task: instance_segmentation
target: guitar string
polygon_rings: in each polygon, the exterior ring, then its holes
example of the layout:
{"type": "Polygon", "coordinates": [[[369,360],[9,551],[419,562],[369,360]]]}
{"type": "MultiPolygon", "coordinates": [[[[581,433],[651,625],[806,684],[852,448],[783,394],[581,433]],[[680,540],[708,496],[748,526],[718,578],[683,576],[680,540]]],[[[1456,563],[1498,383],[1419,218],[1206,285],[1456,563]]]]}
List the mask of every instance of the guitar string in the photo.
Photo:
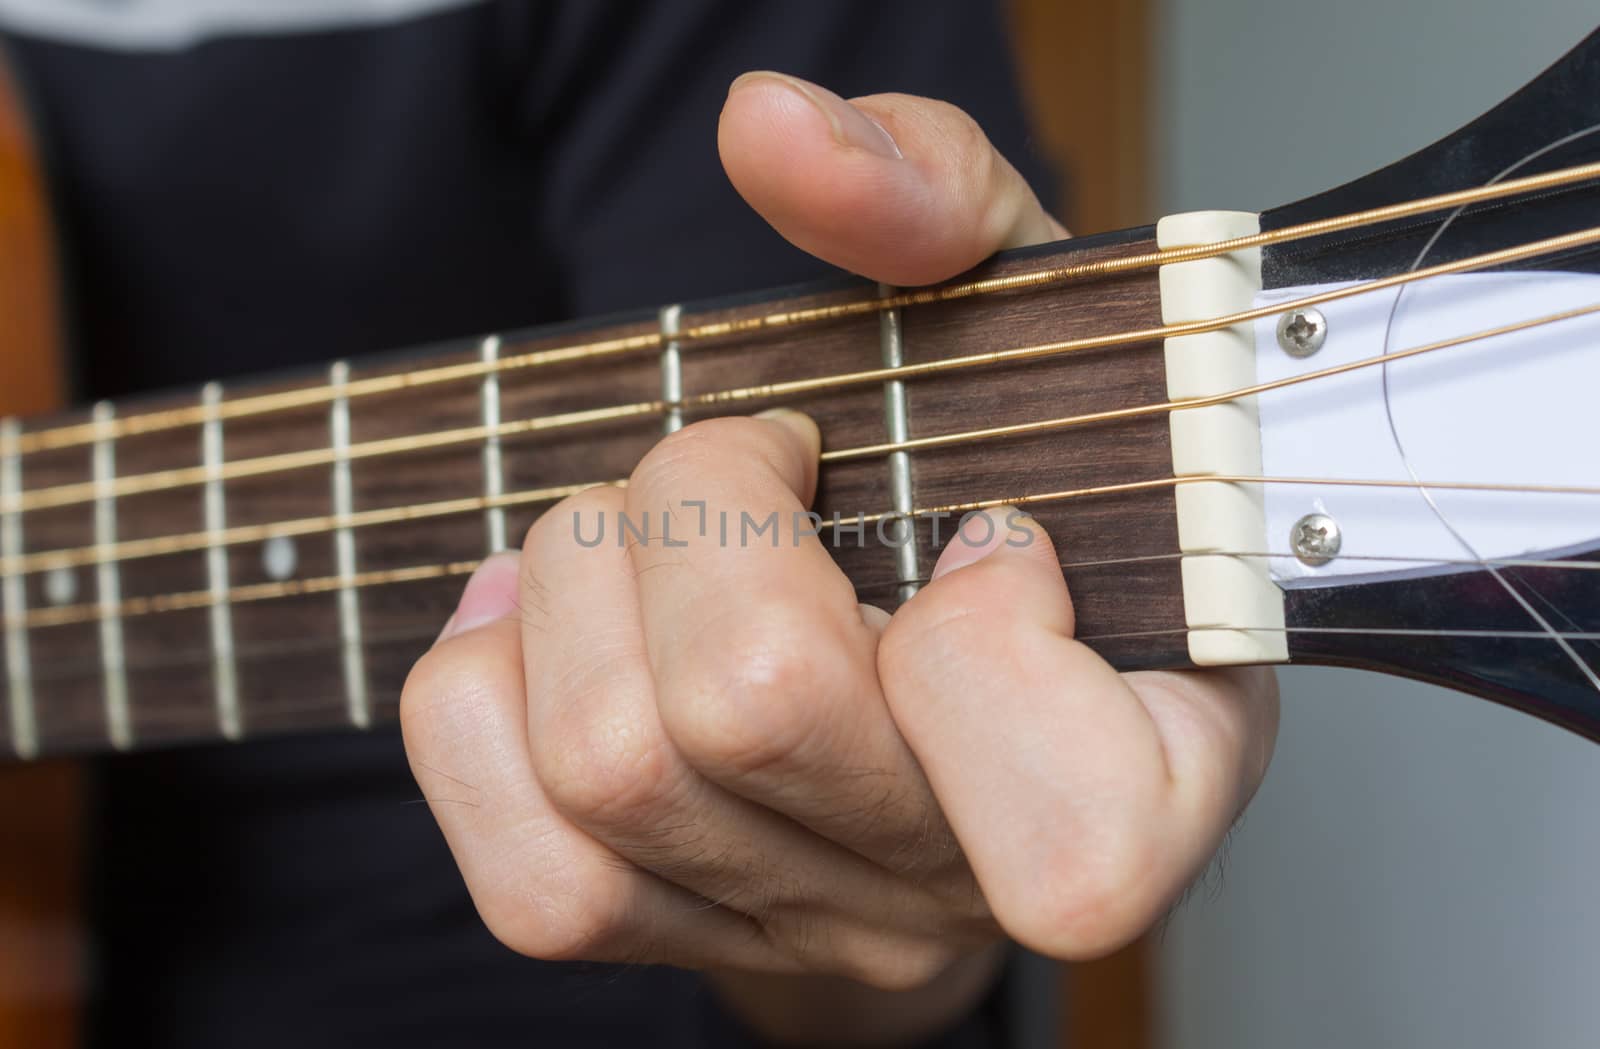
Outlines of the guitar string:
{"type": "MultiPolygon", "coordinates": [[[[1418,636],[1547,639],[1548,635],[1531,631],[1497,631],[1420,628],[1269,628],[1248,628],[1257,632],[1370,634],[1385,633],[1418,636]]],[[[303,643],[287,640],[272,642],[251,642],[238,649],[240,658],[258,658],[337,647],[337,641],[303,643]]],[[[1514,558],[1490,558],[1487,562],[1500,567],[1600,571],[1600,561],[1514,558]]],[[[1059,562],[1062,571],[1139,563],[1179,560],[1188,555],[1174,552],[1117,558],[1059,562]]],[[[1420,563],[1479,567],[1481,562],[1474,559],[1450,559],[1395,555],[1340,555],[1343,561],[1420,563]]],[[[130,660],[128,670],[139,671],[198,665],[210,658],[208,653],[130,660]]],[[[414,581],[464,575],[476,568],[480,561],[462,561],[427,567],[429,571],[412,573],[388,582],[414,581]]],[[[1082,641],[1131,639],[1188,634],[1188,627],[1159,630],[1080,636],[1082,641]]],[[[391,631],[371,639],[376,643],[412,642],[436,637],[437,629],[431,625],[423,630],[391,631]]],[[[98,677],[98,671],[78,669],[44,673],[36,680],[48,682],[98,677]]],[[[304,704],[274,704],[273,715],[323,709],[327,704],[316,702],[304,704]]],[[[897,580],[859,586],[858,593],[865,597],[879,591],[891,595],[901,584],[897,580]]],[[[1287,558],[1293,554],[1262,551],[1218,551],[1221,556],[1287,558]]],[[[1593,641],[1596,636],[1582,631],[1559,635],[1566,640],[1593,641]]],[[[140,723],[153,726],[167,719],[146,717],[140,723]]],[[[930,576],[918,577],[923,585],[931,581],[930,576]]]]}
{"type": "MultiPolygon", "coordinates": [[[[1499,568],[1527,568],[1566,571],[1600,571],[1600,560],[1509,557],[1480,559],[1470,558],[1446,558],[1421,554],[1340,554],[1338,561],[1367,564],[1436,567],[1481,567],[1486,564],[1499,568]]],[[[366,585],[420,581],[471,574],[483,561],[469,559],[433,565],[416,566],[392,578],[381,579],[366,585]]],[[[1176,551],[1165,553],[1061,562],[1058,567],[1067,571],[1178,561],[1198,554],[1176,551]]],[[[1202,551],[1203,556],[1290,560],[1298,556],[1290,551],[1233,550],[1202,551]]],[[[308,589],[287,593],[241,598],[244,602],[327,592],[330,588],[323,578],[308,580],[308,589]]],[[[858,589],[863,593],[876,589],[888,589],[913,580],[897,580],[891,583],[869,584],[858,589]]],[[[931,576],[925,574],[913,581],[923,585],[931,582],[931,576]]]]}
{"type": "MultiPolygon", "coordinates": [[[[950,516],[1011,505],[1028,505],[1090,497],[1136,493],[1198,483],[1303,485],[1417,490],[1419,485],[1409,480],[1386,479],[1207,474],[1163,477],[1003,497],[993,497],[912,510],[909,514],[892,510],[859,516],[862,523],[874,524],[906,518],[950,516]]],[[[1529,494],[1598,496],[1600,486],[1515,485],[1487,482],[1425,481],[1420,486],[1433,490],[1529,494]]],[[[854,525],[859,518],[852,517],[845,520],[854,525]]],[[[833,527],[831,520],[823,524],[833,527]]]]}
{"type": "MultiPolygon", "coordinates": [[[[1342,632],[1369,634],[1395,633],[1407,636],[1459,636],[1492,637],[1527,636],[1545,639],[1593,640],[1600,635],[1579,633],[1561,634],[1549,633],[1536,633],[1516,634],[1508,632],[1475,631],[1471,632],[1433,631],[1399,631],[1376,629],[1349,628],[1342,632]]],[[[463,568],[476,562],[460,562],[443,566],[446,571],[463,568]]],[[[1290,628],[1287,632],[1338,632],[1313,628],[1290,628]]],[[[1569,567],[1594,567],[1592,562],[1575,562],[1569,567]]],[[[1557,566],[1568,567],[1568,563],[1558,562],[1543,562],[1547,566],[1557,566]]],[[[1185,629],[1165,632],[1171,634],[1186,633],[1185,629]]],[[[390,581],[398,581],[400,577],[397,573],[390,581]]],[[[1108,639],[1118,635],[1105,635],[1108,639]]],[[[1091,636],[1083,640],[1095,640],[1091,636]]],[[[1486,563],[1480,559],[1479,565],[1486,563]]],[[[89,439],[102,435],[96,434],[89,439]]],[[[1142,636],[1153,636],[1148,633],[1142,636]]]]}
{"type": "MultiPolygon", "coordinates": [[[[720,407],[748,401],[835,390],[865,383],[915,379],[977,367],[1016,362],[1215,331],[1292,311],[1444,276],[1483,269],[1600,243],[1599,226],[1540,240],[1209,319],[1065,340],[947,359],[702,393],[673,405],[660,400],[504,422],[496,426],[479,425],[353,444],[344,449],[319,448],[230,462],[217,469],[196,465],[116,478],[112,483],[76,482],[23,491],[0,504],[0,513],[25,512],[195,486],[214,480],[226,481],[333,464],[479,442],[493,436],[513,436],[629,417],[654,416],[670,408],[720,407]]],[[[108,429],[114,421],[104,419],[96,425],[108,429]]]]}
{"type": "MultiPolygon", "coordinates": [[[[1177,552],[1089,560],[1061,563],[1063,569],[1075,569],[1125,566],[1130,564],[1178,560],[1192,556],[1220,556],[1265,559],[1298,559],[1293,551],[1216,550],[1198,554],[1177,552]]],[[[1342,562],[1355,561],[1364,563],[1464,567],[1477,567],[1483,562],[1473,558],[1442,558],[1429,555],[1377,554],[1340,554],[1336,560],[1342,562]]],[[[1487,559],[1487,563],[1502,568],[1529,568],[1600,571],[1600,560],[1505,557],[1487,559]]]]}
{"type": "Polygon", "coordinates": [[[1392,362],[1600,313],[1600,302],[1429,343],[1215,394],[1027,422],[839,450],[822,454],[822,462],[846,461],[900,451],[923,451],[991,439],[1049,432],[1084,425],[1125,420],[1216,405],[1387,364],[1392,362]]]}
{"type": "MultiPolygon", "coordinates": [[[[32,629],[98,621],[113,616],[124,619],[166,612],[206,608],[219,603],[242,604],[274,599],[470,574],[483,561],[472,559],[359,572],[352,576],[331,575],[237,586],[219,594],[209,589],[132,597],[115,604],[84,603],[29,610],[2,620],[8,628],[32,629]]],[[[1414,482],[1397,480],[1229,475],[1155,477],[1145,480],[981,499],[914,509],[908,512],[889,510],[818,522],[816,532],[904,519],[951,517],[1007,505],[1022,506],[1167,489],[1185,484],[1210,483],[1305,485],[1418,489],[1414,482]]],[[[1425,489],[1600,496],[1600,487],[1543,485],[1506,485],[1483,482],[1426,481],[1425,489]]]]}
{"type": "MultiPolygon", "coordinates": [[[[343,647],[344,642],[339,637],[315,638],[298,637],[253,641],[239,647],[234,654],[240,659],[261,659],[309,653],[325,649],[335,651],[343,647]]],[[[124,665],[131,672],[190,668],[210,663],[214,657],[208,649],[174,650],[169,648],[156,653],[130,657],[124,665]]],[[[425,628],[394,629],[364,633],[363,644],[372,647],[432,640],[441,633],[439,624],[431,624],[425,628]]],[[[102,677],[104,672],[96,667],[86,668],[80,664],[42,671],[33,678],[36,683],[58,682],[102,677]]],[[[337,709],[339,724],[349,727],[348,710],[341,697],[337,707],[328,707],[326,696],[321,696],[309,703],[273,705],[269,708],[272,714],[311,709],[337,709]]],[[[210,724],[214,727],[215,709],[213,700],[206,700],[206,709],[210,724]]],[[[152,719],[141,719],[146,725],[152,719]]]]}
{"type": "MultiPolygon", "coordinates": [[[[577,489],[586,488],[587,484],[583,486],[563,486],[557,489],[550,489],[550,493],[543,497],[559,497],[563,494],[569,494],[577,489]]],[[[402,580],[410,577],[410,573],[419,569],[399,569],[390,575],[390,580],[402,580]]],[[[526,493],[518,493],[518,496],[524,496],[526,501],[538,501],[540,494],[526,493]]],[[[1246,394],[1236,392],[1221,398],[1221,400],[1231,400],[1235,397],[1241,397],[1246,394]]],[[[1272,312],[1293,307],[1293,304],[1279,304],[1272,312]]],[[[1155,408],[1170,411],[1175,406],[1155,406],[1155,408]]],[[[461,502],[482,505],[482,501],[458,501],[461,502]]],[[[1423,278],[1425,273],[1416,273],[1413,277],[1423,278]]],[[[403,513],[406,509],[398,509],[398,512],[403,513]]],[[[1429,347],[1429,349],[1438,349],[1438,347],[1429,347]]],[[[851,449],[846,449],[846,453],[850,453],[851,449]]],[[[882,517],[882,515],[874,515],[874,517],[882,517]]],[[[949,438],[945,438],[948,444],[949,438]]],[[[1582,313],[1588,310],[1581,310],[1582,313]]],[[[865,454],[859,452],[855,454],[865,454]]]]}
{"type": "MultiPolygon", "coordinates": [[[[1477,186],[1203,245],[1182,246],[1109,259],[1094,260],[904,292],[895,295],[687,326],[671,337],[681,344],[711,341],[830,322],[885,311],[1044,287],[1077,279],[1096,279],[1302,240],[1428,213],[1577,185],[1600,176],[1600,161],[1483,186],[1477,186]]],[[[23,455],[200,424],[213,417],[223,420],[288,411],[329,403],[339,394],[352,399],[512,371],[662,348],[665,336],[653,331],[506,356],[493,361],[476,360],[359,379],[336,388],[328,384],[238,398],[214,407],[192,405],[115,418],[112,422],[69,424],[21,434],[18,449],[23,455]]]]}
{"type": "MultiPolygon", "coordinates": [[[[1274,627],[1246,628],[1251,633],[1325,635],[1349,635],[1478,640],[1550,640],[1548,635],[1534,631],[1453,629],[1334,627],[1274,627]]],[[[214,732],[214,710],[197,705],[193,712],[157,707],[154,713],[142,712],[138,717],[138,729],[200,726],[214,732]]],[[[329,726],[349,727],[343,706],[334,705],[326,699],[264,704],[259,711],[264,720],[315,712],[329,713],[329,726]]],[[[261,659],[277,656],[297,656],[337,650],[338,639],[319,639],[247,647],[238,654],[245,659],[261,659]]],[[[125,667],[132,674],[160,670],[191,669],[205,665],[210,657],[204,654],[184,655],[155,660],[130,660],[125,667]]],[[[1154,630],[1080,635],[1074,639],[1086,643],[1178,637],[1190,633],[1187,627],[1154,630]]],[[[98,679],[100,672],[76,667],[42,675],[36,679],[39,684],[53,685],[98,679]]],[[[411,643],[432,640],[437,630],[393,632],[382,640],[389,643],[411,643]]],[[[1600,633],[1572,631],[1558,635],[1567,641],[1600,642],[1600,633]]]]}
{"type": "MultiPolygon", "coordinates": [[[[1600,632],[1558,632],[1554,635],[1538,630],[1515,631],[1505,630],[1363,627],[1301,627],[1264,626],[1226,628],[1251,633],[1360,635],[1425,638],[1500,639],[1582,641],[1587,642],[1600,641],[1600,632]]],[[[1190,627],[1144,631],[1122,632],[1080,636],[1075,639],[1085,643],[1099,641],[1145,639],[1163,636],[1175,636],[1190,633],[1190,627]]]]}
{"type": "MultiPolygon", "coordinates": [[[[592,487],[626,483],[616,479],[549,486],[485,497],[470,497],[362,511],[343,517],[327,515],[231,527],[218,532],[198,531],[26,554],[13,559],[0,559],[0,574],[25,574],[264,541],[278,537],[299,537],[337,530],[406,522],[541,502],[554,502],[592,487]]],[[[823,463],[847,461],[902,451],[918,451],[1211,406],[1417,356],[1598,313],[1599,303],[1503,325],[1385,354],[1215,394],[969,431],[829,451],[820,456],[823,463]]]]}
{"type": "MultiPolygon", "coordinates": [[[[1322,634],[1432,638],[1551,640],[1543,631],[1472,628],[1367,626],[1305,627],[1275,626],[1227,628],[1256,633],[1322,634]]],[[[337,650],[343,642],[334,637],[311,639],[300,638],[242,644],[236,651],[237,658],[249,660],[337,650]]],[[[129,659],[125,667],[130,673],[187,668],[206,664],[213,658],[208,649],[199,649],[129,659]]],[[[1147,639],[1185,636],[1193,629],[1186,627],[1076,635],[1076,640],[1086,642],[1147,639]]],[[[368,639],[374,646],[432,640],[440,632],[436,624],[423,629],[385,631],[368,639]]],[[[46,670],[35,676],[35,683],[56,683],[77,680],[98,680],[103,673],[97,668],[74,665],[57,670],[46,670]]],[[[324,709],[344,715],[343,706],[331,707],[324,699],[301,704],[275,704],[268,709],[274,715],[324,709]]],[[[1165,554],[1109,561],[1065,562],[1058,566],[1064,571],[1117,562],[1182,558],[1183,554],[1165,554]]],[[[859,588],[857,593],[866,598],[877,591],[891,596],[901,583],[890,581],[859,588]]],[[[1600,632],[1575,630],[1557,633],[1564,640],[1585,642],[1600,641],[1600,632]]],[[[141,718],[141,724],[180,723],[181,715],[169,714],[167,718],[157,716],[141,718]]],[[[1600,562],[1546,562],[1564,567],[1600,568],[1600,562]]],[[[215,710],[208,706],[195,714],[211,726],[215,710]]],[[[448,573],[443,572],[419,578],[445,578],[448,573]]],[[[1512,559],[1504,564],[1516,566],[1512,559]]]]}
{"type": "MultiPolygon", "coordinates": [[[[1600,672],[1557,632],[1557,628],[1523,592],[1524,588],[1559,617],[1566,619],[1565,613],[1529,582],[1517,585],[1497,568],[1485,562],[1481,565],[1501,589],[1513,599],[1533,622],[1560,647],[1563,655],[1574,664],[1596,692],[1600,692],[1600,672]]],[[[1415,481],[1419,480],[1417,471],[1409,456],[1397,422],[1391,392],[1391,372],[1386,362],[1380,374],[1384,412],[1388,432],[1407,474],[1415,481]]],[[[1486,185],[1496,185],[1538,157],[1594,134],[1600,125],[1591,125],[1529,152],[1487,180],[1486,185]]],[[[1482,559],[1475,546],[1439,505],[1432,492],[1421,488],[1420,496],[1438,522],[1466,554],[1482,559]]],[[[1421,266],[1435,246],[1462,212],[1456,208],[1446,215],[1424,244],[1409,268],[1414,271],[1421,266]]],[[[1382,348],[1387,351],[1398,310],[1408,288],[1402,287],[1389,305],[1382,348]]]]}
{"type": "Polygon", "coordinates": [[[201,550],[214,546],[226,547],[270,540],[324,534],[344,528],[356,529],[387,524],[412,522],[497,509],[505,509],[545,502],[555,502],[594,487],[627,485],[624,479],[536,487],[492,496],[475,496],[354,512],[344,519],[334,514],[229,527],[216,533],[202,531],[122,541],[104,546],[92,545],[26,554],[9,563],[0,559],[0,576],[17,572],[25,574],[201,550]]]}

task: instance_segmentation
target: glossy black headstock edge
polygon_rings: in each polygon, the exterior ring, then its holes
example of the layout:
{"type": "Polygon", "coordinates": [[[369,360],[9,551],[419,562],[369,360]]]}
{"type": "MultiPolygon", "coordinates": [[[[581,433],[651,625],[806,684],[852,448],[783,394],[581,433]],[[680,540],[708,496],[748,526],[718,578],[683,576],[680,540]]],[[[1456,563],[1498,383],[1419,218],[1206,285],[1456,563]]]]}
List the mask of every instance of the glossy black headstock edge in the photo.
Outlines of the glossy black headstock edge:
{"type": "MultiPolygon", "coordinates": [[[[1566,648],[1550,638],[1505,589],[1508,582],[1538,607],[1546,624],[1561,634],[1600,635],[1600,571],[1542,567],[1502,567],[1500,581],[1487,571],[1452,572],[1421,577],[1291,589],[1285,592],[1291,663],[1356,667],[1421,680],[1476,695],[1554,723],[1600,743],[1600,690],[1573,657],[1600,668],[1600,640],[1568,639],[1566,648]],[[1444,632],[1434,637],[1408,632],[1425,623],[1437,623],[1444,632]]],[[[1560,560],[1600,564],[1600,545],[1586,551],[1563,551],[1560,560]]]]}
{"type": "MultiPolygon", "coordinates": [[[[1598,28],[1529,84],[1465,127],[1393,164],[1334,189],[1262,213],[1261,224],[1265,231],[1484,184],[1523,158],[1563,138],[1600,123],[1600,32],[1598,28]]],[[[1440,216],[1428,215],[1360,230],[1267,247],[1263,252],[1263,284],[1269,288],[1368,278],[1409,268],[1440,222],[1440,216]]],[[[1491,203],[1468,213],[1479,220],[1472,229],[1460,221],[1450,235],[1452,254],[1467,254],[1503,245],[1509,205],[1491,203]]],[[[1528,240],[1572,227],[1558,228],[1561,212],[1600,201],[1593,184],[1561,194],[1530,223],[1525,212],[1517,220],[1519,232],[1528,240]]],[[[1544,169],[1600,159],[1600,134],[1594,134],[1551,157],[1544,169]]],[[[1559,260],[1561,269],[1600,270],[1600,253],[1559,260]]],[[[1525,174],[1542,168],[1532,165],[1525,174]]]]}

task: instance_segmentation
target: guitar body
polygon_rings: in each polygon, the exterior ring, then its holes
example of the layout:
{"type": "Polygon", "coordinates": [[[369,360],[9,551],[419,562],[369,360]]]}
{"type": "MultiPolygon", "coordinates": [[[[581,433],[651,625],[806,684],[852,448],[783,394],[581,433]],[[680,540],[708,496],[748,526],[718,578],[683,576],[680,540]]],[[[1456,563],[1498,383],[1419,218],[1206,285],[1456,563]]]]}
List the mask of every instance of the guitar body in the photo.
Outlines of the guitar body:
{"type": "MultiPolygon", "coordinates": [[[[33,765],[15,764],[0,767],[0,819],[5,847],[0,850],[0,1049],[63,1049],[76,1043],[82,974],[82,933],[78,907],[80,850],[77,814],[82,801],[80,773],[76,763],[64,760],[33,765]]],[[[6,319],[0,346],[0,414],[41,414],[62,407],[66,389],[57,262],[43,169],[35,152],[21,93],[0,49],[0,315],[6,319]]]]}

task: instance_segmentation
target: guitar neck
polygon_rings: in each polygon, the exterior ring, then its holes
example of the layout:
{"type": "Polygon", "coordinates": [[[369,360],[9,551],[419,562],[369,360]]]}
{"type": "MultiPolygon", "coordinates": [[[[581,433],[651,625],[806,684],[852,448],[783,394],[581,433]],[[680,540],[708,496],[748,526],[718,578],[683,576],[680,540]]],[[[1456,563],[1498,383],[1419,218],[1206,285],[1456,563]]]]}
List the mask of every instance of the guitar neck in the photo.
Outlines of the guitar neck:
{"type": "MultiPolygon", "coordinates": [[[[846,283],[468,341],[315,374],[207,387],[0,427],[0,754],[27,757],[392,722],[405,674],[453,609],[465,575],[571,492],[621,480],[664,433],[702,418],[789,405],[819,422],[825,449],[816,507],[829,548],[864,600],[892,608],[916,591],[965,509],[1006,501],[1036,514],[1055,539],[1074,601],[1078,636],[1121,669],[1308,661],[1364,666],[1445,682],[1600,737],[1593,649],[1600,631],[1600,542],[1576,498],[1594,495],[1587,391],[1594,385],[1590,335],[1572,325],[1600,314],[1584,275],[1600,272],[1596,34],[1518,95],[1445,141],[1342,188],[1262,215],[1193,212],[1149,228],[1004,254],[946,287],[905,293],[846,283]],[[1389,381],[1401,359],[1448,348],[1459,369],[1410,372],[1430,381],[1401,421],[1431,438],[1433,477],[1353,434],[1399,433],[1389,381]],[[1368,324],[1340,301],[1428,277],[1444,279],[1368,324]],[[1458,281],[1511,268],[1535,274],[1543,320],[1520,313],[1530,285],[1458,281]],[[1507,398],[1532,406],[1491,450],[1475,443],[1507,398]],[[1436,489],[1518,499],[1516,515],[1489,499],[1442,514],[1436,489]],[[1519,523],[1480,553],[1460,537],[1507,516],[1519,523]],[[1570,499],[1533,508],[1528,463],[1570,499]],[[1493,286],[1505,291],[1499,313],[1479,315],[1493,286]],[[1409,520],[1433,539],[1401,547],[1409,520]],[[1368,421],[1336,427],[1346,408],[1368,421]]],[[[745,507],[705,507],[734,543],[771,541],[745,507]]]]}
{"type": "MultiPolygon", "coordinates": [[[[1186,663],[1173,491],[1169,487],[1029,502],[1029,497],[1167,477],[1172,467],[1167,419],[1159,414],[1060,432],[916,442],[1166,399],[1162,344],[1152,342],[1026,362],[975,359],[1044,343],[1160,326],[1155,271],[974,294],[965,284],[1151,251],[1149,229],[1003,255],[944,291],[883,309],[885,290],[857,282],[730,302],[674,307],[641,317],[507,334],[281,380],[229,383],[8,426],[0,440],[0,482],[12,511],[3,516],[5,631],[0,752],[27,756],[344,727],[367,728],[394,720],[403,677],[452,610],[465,576],[486,554],[517,544],[531,521],[580,487],[620,480],[663,433],[701,418],[787,405],[811,414],[823,429],[825,455],[817,503],[823,538],[864,600],[892,608],[925,579],[965,503],[1020,500],[1042,519],[1065,555],[1083,637],[1155,632],[1134,642],[1090,641],[1122,667],[1186,663]]],[[[729,542],[771,542],[738,508],[706,508],[729,516],[729,542]]]]}

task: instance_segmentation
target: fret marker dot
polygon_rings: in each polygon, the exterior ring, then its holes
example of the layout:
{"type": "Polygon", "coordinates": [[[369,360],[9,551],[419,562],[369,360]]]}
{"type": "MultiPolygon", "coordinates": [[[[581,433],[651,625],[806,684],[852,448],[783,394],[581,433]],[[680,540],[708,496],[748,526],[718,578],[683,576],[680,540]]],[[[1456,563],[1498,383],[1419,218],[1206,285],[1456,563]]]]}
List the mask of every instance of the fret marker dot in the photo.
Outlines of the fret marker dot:
{"type": "Polygon", "coordinates": [[[69,567],[62,566],[50,570],[44,577],[44,594],[49,605],[58,606],[69,604],[76,598],[78,590],[77,574],[69,567]]]}
{"type": "Polygon", "coordinates": [[[274,536],[264,542],[262,549],[262,562],[264,571],[270,579],[281,582],[293,576],[297,566],[297,549],[293,539],[287,536],[274,536]]]}

